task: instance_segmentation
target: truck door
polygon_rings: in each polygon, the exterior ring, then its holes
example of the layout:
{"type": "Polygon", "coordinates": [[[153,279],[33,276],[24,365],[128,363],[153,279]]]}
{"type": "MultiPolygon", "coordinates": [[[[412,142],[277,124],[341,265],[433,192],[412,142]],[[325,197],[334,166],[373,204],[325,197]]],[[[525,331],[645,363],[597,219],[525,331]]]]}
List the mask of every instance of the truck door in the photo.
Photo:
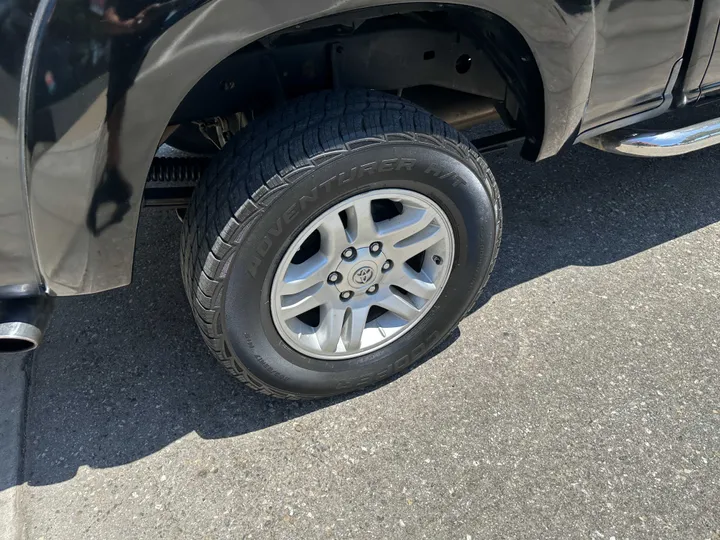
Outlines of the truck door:
{"type": "MultiPolygon", "coordinates": [[[[607,130],[609,124],[632,118],[637,119],[637,115],[657,109],[666,101],[664,94],[669,81],[680,71],[680,63],[688,37],[694,2],[690,0],[612,0],[595,3],[596,35],[595,59],[590,96],[581,131],[588,136],[590,130],[607,130]]],[[[717,5],[720,0],[712,0],[717,5]]]]}
{"type": "Polygon", "coordinates": [[[720,90],[720,43],[717,38],[720,27],[720,0],[704,0],[702,6],[687,72],[683,85],[684,98],[686,103],[692,103],[703,97],[715,94],[720,90]]]}

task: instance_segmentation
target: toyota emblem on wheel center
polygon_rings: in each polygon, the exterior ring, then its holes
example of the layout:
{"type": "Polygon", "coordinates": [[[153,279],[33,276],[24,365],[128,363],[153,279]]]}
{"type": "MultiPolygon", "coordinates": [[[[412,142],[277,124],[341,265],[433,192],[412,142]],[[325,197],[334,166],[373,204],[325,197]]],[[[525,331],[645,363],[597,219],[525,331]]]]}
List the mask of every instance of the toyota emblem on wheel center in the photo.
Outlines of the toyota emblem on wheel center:
{"type": "Polygon", "coordinates": [[[354,273],[353,278],[354,282],[359,285],[363,285],[368,283],[374,278],[374,273],[372,269],[368,266],[363,266],[354,273]]]}

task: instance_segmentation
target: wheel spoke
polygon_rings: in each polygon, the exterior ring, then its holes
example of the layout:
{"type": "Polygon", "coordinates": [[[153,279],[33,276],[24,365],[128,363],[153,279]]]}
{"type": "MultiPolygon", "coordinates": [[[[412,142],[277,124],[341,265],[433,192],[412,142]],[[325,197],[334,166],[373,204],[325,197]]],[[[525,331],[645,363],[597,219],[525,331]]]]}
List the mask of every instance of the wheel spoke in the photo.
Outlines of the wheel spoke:
{"type": "Polygon", "coordinates": [[[391,282],[414,295],[425,300],[432,298],[437,288],[435,284],[430,280],[422,272],[418,273],[404,264],[397,272],[398,277],[391,282]]]}
{"type": "Polygon", "coordinates": [[[293,295],[302,292],[315,285],[324,282],[331,271],[328,258],[322,253],[317,253],[301,264],[290,264],[281,285],[280,290],[281,295],[293,295]]]}
{"type": "Polygon", "coordinates": [[[325,296],[322,291],[323,287],[323,283],[317,283],[317,284],[296,294],[287,295],[282,297],[281,302],[280,314],[283,320],[288,320],[298,316],[325,303],[325,296]]]}
{"type": "Polygon", "coordinates": [[[347,211],[348,221],[348,230],[352,239],[353,243],[360,245],[368,244],[376,240],[378,235],[375,222],[372,217],[371,208],[371,200],[369,197],[360,199],[353,204],[347,211]]]}
{"type": "Polygon", "coordinates": [[[433,222],[434,216],[431,211],[419,207],[406,206],[401,214],[390,219],[377,224],[378,232],[378,237],[386,244],[393,245],[421,231],[433,222]]]}
{"type": "Polygon", "coordinates": [[[342,331],[345,313],[345,309],[341,309],[326,305],[320,307],[320,322],[316,332],[319,347],[323,352],[332,353],[336,352],[342,331]]]}
{"type": "Polygon", "coordinates": [[[431,224],[420,231],[407,238],[397,243],[393,246],[393,252],[392,256],[404,262],[416,255],[428,249],[442,240],[446,237],[445,232],[437,225],[431,224]]]}
{"type": "Polygon", "coordinates": [[[335,213],[326,217],[318,226],[318,230],[321,236],[321,252],[328,257],[333,257],[342,251],[349,243],[349,241],[345,227],[338,213],[335,213]]]}
{"type": "Polygon", "coordinates": [[[407,300],[396,293],[391,292],[377,303],[377,305],[401,317],[407,321],[412,320],[421,312],[407,300]]]}
{"type": "Polygon", "coordinates": [[[352,309],[345,325],[343,334],[343,339],[347,351],[355,351],[360,349],[363,332],[365,328],[370,307],[371,306],[363,306],[352,309]]]}

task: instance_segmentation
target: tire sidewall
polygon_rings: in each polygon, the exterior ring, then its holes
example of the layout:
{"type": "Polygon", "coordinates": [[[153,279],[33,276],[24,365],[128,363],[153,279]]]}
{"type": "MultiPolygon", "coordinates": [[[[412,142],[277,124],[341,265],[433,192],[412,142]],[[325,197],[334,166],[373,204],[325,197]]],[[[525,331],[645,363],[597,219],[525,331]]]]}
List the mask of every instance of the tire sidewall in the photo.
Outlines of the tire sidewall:
{"type": "Polygon", "coordinates": [[[462,144],[434,140],[429,143],[410,141],[389,142],[381,138],[357,149],[327,152],[313,158],[321,165],[310,165],[305,173],[276,188],[278,194],[253,222],[239,232],[227,276],[223,282],[220,318],[225,353],[230,361],[238,361],[254,376],[265,384],[299,397],[336,394],[379,381],[419,360],[453,329],[472,304],[490,272],[497,246],[500,216],[492,178],[482,159],[462,144]],[[275,272],[288,247],[310,222],[327,209],[357,194],[378,189],[406,189],[429,197],[445,212],[452,227],[455,240],[454,260],[447,284],[434,305],[410,331],[381,349],[365,355],[345,360],[322,360],[309,357],[296,351],[282,339],[274,325],[270,311],[270,293],[275,272]]]}

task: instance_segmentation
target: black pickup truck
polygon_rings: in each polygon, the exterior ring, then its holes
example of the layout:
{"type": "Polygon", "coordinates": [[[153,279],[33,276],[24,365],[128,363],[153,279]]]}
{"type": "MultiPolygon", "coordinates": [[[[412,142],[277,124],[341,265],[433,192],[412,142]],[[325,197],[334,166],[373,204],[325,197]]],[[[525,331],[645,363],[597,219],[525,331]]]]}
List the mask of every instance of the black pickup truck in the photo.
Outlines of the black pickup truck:
{"type": "Polygon", "coordinates": [[[710,102],[720,89],[720,0],[461,0],[439,3],[373,0],[0,0],[0,351],[18,352],[39,346],[56,297],[96,293],[130,283],[139,215],[143,205],[175,207],[184,224],[179,259],[187,298],[207,346],[233,376],[258,391],[286,398],[316,398],[370,385],[406,368],[443,340],[475,303],[493,268],[502,232],[501,197],[483,154],[518,142],[524,159],[543,160],[580,141],[604,151],[643,157],[673,156],[720,143],[720,120],[714,118],[666,132],[633,129],[634,124],[665,113],[710,102]],[[505,127],[490,136],[469,141],[466,130],[490,121],[505,127]],[[161,144],[178,148],[182,157],[157,158],[161,144]]]}

